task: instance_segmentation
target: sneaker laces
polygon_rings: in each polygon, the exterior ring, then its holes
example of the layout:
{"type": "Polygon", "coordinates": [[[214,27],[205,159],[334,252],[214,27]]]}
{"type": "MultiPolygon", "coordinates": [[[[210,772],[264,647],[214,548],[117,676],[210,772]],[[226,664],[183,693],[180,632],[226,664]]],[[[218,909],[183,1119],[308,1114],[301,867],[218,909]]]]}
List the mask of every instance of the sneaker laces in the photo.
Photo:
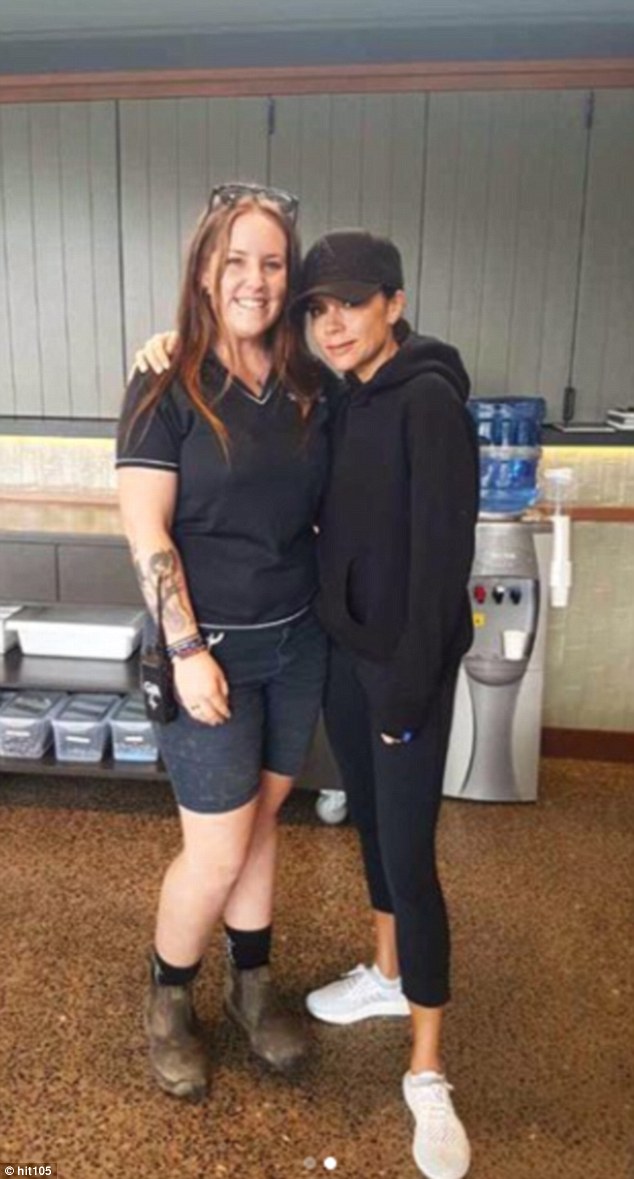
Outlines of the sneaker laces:
{"type": "Polygon", "coordinates": [[[443,1077],[419,1079],[411,1079],[409,1089],[415,1109],[416,1118],[424,1118],[425,1122],[424,1132],[427,1140],[440,1144],[451,1141],[455,1136],[457,1119],[450,1095],[454,1087],[443,1077]]]}
{"type": "Polygon", "coordinates": [[[355,967],[341,976],[339,981],[342,990],[346,993],[353,991],[358,991],[361,987],[365,990],[373,989],[373,984],[378,987],[378,980],[374,980],[371,970],[363,964],[360,964],[355,967]]]}

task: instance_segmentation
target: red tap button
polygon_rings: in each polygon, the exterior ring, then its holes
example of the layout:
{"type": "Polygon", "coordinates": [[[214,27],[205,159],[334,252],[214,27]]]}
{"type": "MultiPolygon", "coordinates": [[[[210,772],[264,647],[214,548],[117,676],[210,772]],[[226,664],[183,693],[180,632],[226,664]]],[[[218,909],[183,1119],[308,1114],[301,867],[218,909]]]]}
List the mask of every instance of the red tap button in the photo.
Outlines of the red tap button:
{"type": "Polygon", "coordinates": [[[473,590],[473,596],[475,600],[478,604],[482,604],[486,601],[487,595],[487,591],[485,587],[481,585],[476,585],[473,590]]]}

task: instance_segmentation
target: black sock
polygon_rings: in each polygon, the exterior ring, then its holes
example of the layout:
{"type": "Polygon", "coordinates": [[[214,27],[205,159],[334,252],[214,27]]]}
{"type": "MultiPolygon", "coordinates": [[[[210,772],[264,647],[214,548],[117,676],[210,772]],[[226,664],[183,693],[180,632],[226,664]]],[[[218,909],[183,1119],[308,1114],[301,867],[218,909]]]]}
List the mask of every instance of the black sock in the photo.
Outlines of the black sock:
{"type": "Polygon", "coordinates": [[[228,954],[231,962],[237,969],[248,970],[268,965],[270,957],[272,936],[272,926],[253,931],[234,930],[225,924],[228,954]]]}
{"type": "Polygon", "coordinates": [[[201,967],[202,960],[186,967],[173,966],[162,959],[154,948],[152,955],[151,970],[153,980],[160,986],[185,986],[194,981],[201,967]]]}

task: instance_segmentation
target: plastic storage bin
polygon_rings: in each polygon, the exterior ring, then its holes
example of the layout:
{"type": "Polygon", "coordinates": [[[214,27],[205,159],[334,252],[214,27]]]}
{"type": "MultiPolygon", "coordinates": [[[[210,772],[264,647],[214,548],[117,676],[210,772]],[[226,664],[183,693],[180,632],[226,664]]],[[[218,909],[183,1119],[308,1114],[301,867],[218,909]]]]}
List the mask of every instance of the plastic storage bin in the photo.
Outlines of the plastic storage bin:
{"type": "Polygon", "coordinates": [[[120,703],[120,697],[114,694],[79,693],[69,697],[63,709],[52,721],[53,727],[56,760],[64,762],[85,762],[96,763],[103,759],[109,737],[109,718],[120,703]]]}
{"type": "Polygon", "coordinates": [[[133,694],[124,698],[110,718],[109,722],[111,731],[113,756],[115,760],[139,763],[149,763],[156,762],[158,758],[158,749],[152,723],[146,716],[144,703],[141,695],[133,694]]]}
{"type": "Polygon", "coordinates": [[[56,605],[24,608],[11,623],[17,632],[22,651],[28,655],[109,660],[127,660],[140,642],[144,611],[134,607],[116,606],[95,607],[56,605]]]}
{"type": "Polygon", "coordinates": [[[517,515],[536,501],[539,495],[537,478],[541,450],[540,445],[541,431],[546,409],[544,398],[475,399],[467,404],[476,424],[480,449],[480,482],[481,510],[483,514],[517,515]]]}
{"type": "Polygon", "coordinates": [[[17,693],[0,707],[0,757],[41,759],[53,741],[52,721],[64,707],[68,697],[65,693],[57,692],[50,693],[30,691],[17,693]]]}

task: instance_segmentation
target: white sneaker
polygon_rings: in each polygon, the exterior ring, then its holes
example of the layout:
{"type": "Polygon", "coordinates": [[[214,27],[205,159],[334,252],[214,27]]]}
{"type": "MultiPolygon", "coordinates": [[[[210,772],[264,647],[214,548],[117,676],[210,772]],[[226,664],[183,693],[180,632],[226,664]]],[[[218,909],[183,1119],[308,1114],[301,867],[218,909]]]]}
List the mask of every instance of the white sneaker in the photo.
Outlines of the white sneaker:
{"type": "Polygon", "coordinates": [[[462,1179],[468,1172],[471,1160],[470,1146],[465,1130],[454,1109],[450,1095],[453,1087],[447,1082],[443,1075],[429,1071],[413,1076],[410,1071],[403,1077],[403,1091],[406,1102],[415,1119],[416,1125],[413,1143],[413,1157],[420,1171],[430,1179],[462,1179]]]}
{"type": "Polygon", "coordinates": [[[339,979],[308,994],[306,998],[306,1007],[315,1018],[331,1024],[346,1025],[374,1017],[385,1016],[408,1016],[410,1012],[409,1004],[402,991],[400,979],[393,982],[384,978],[376,966],[359,965],[339,979]]]}

